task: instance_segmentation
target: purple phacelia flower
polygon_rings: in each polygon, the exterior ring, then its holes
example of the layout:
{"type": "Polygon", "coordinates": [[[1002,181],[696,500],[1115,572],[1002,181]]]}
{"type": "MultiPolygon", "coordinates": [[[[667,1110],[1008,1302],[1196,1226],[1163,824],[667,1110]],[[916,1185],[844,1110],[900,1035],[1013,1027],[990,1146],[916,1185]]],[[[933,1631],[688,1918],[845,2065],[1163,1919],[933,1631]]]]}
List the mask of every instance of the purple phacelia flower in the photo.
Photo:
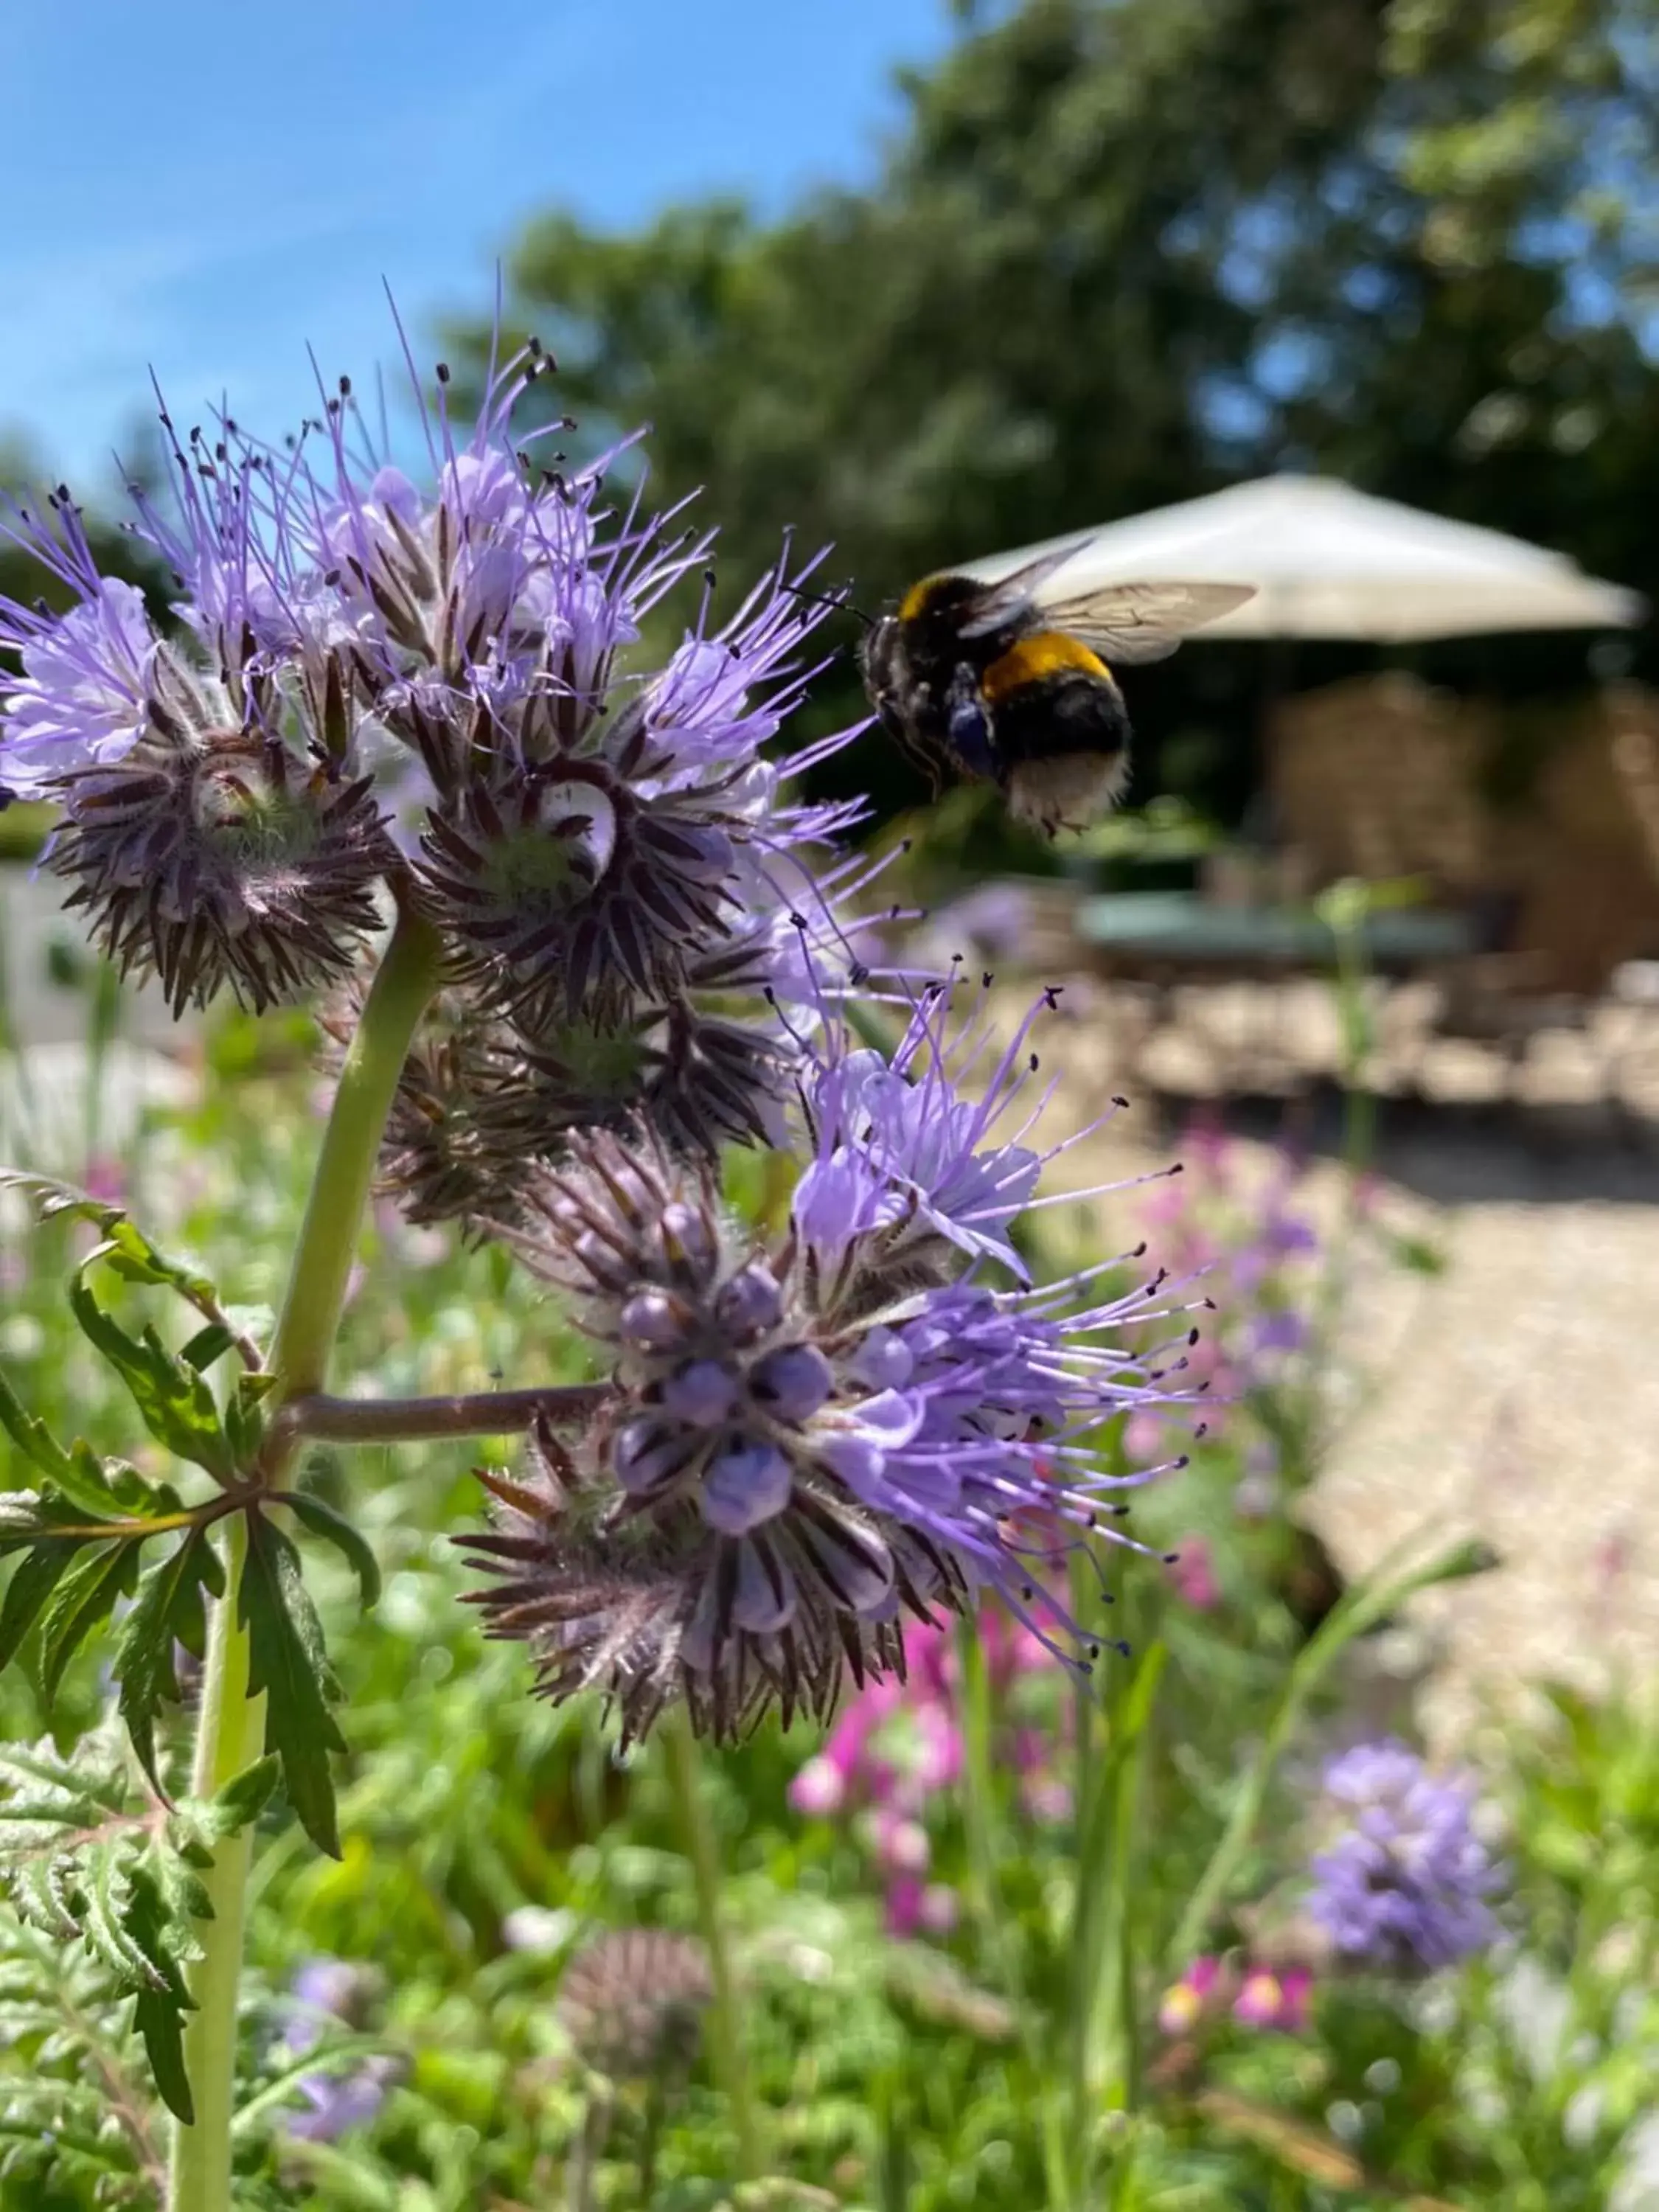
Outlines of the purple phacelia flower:
{"type": "Polygon", "coordinates": [[[1053,994],[1038,1000],[1005,1047],[996,1044],[986,998],[963,1021],[951,1021],[960,986],[954,981],[928,986],[889,1060],[872,1050],[854,1048],[835,1025],[813,1074],[809,1105],[814,1151],[795,1195],[794,1219],[824,1267],[836,1267],[859,1240],[882,1234],[894,1254],[921,1254],[940,1239],[969,1258],[995,1261],[1024,1283],[1030,1275],[1009,1235],[1013,1222],[1037,1204],[1036,1185],[1046,1165],[1110,1120],[1121,1102],[1064,1142],[1040,1151],[1026,1144],[1052,1092],[1051,1084],[1030,1095],[1040,1071],[1040,1058],[1029,1048],[1033,1025],[1053,1004],[1053,994]]]}
{"type": "MultiPolygon", "coordinates": [[[[63,502],[53,502],[66,514],[69,536],[64,555],[86,596],[62,617],[52,617],[0,598],[0,645],[21,655],[21,674],[0,669],[0,694],[8,711],[0,729],[0,787],[22,799],[48,796],[61,778],[79,770],[113,767],[132,751],[149,727],[159,642],[138,589],[118,578],[103,578],[80,563],[91,558],[76,515],[63,502]]],[[[15,532],[8,533],[32,548],[40,541],[15,532]]]]}
{"type": "MultiPolygon", "coordinates": [[[[514,410],[550,365],[534,344],[489,368],[471,428],[457,428],[441,366],[433,401],[413,377],[427,435],[425,479],[403,471],[369,434],[345,378],[300,439],[265,447],[226,416],[180,439],[162,410],[170,489],[131,489],[135,533],[173,573],[177,629],[161,635],[133,586],[102,575],[68,492],[4,526],[73,599],[67,613],[0,603],[0,642],[21,665],[0,675],[0,789],[60,800],[65,818],[50,854],[105,949],[125,968],[158,971],[175,1008],[228,984],[256,1008],[343,978],[382,913],[386,886],[416,900],[446,935],[453,975],[504,1034],[448,1066],[484,1066],[482,1095],[459,1118],[494,1160],[523,1155],[526,1121],[581,1119],[597,1078],[693,1150],[765,1132],[793,1044],[762,994],[790,1003],[802,969],[845,972],[854,963],[837,900],[866,870],[816,866],[859,806],[796,804],[781,779],[845,740],[830,737],[788,764],[768,751],[813,670],[803,645],[826,609],[799,588],[813,566],[781,563],[722,621],[715,615],[711,541],[610,494],[605,461],[567,474],[514,410]],[[707,571],[700,605],[663,668],[624,672],[617,659],[665,594],[694,572],[707,571]],[[503,1098],[501,1046],[523,1054],[520,1112],[503,1098]]],[[[441,1163],[423,1178],[428,1193],[478,1182],[441,1163]]]]}
{"type": "Polygon", "coordinates": [[[1334,1833],[1311,1863],[1310,1914],[1329,1934],[1339,1953],[1351,1960],[1398,1971],[1444,1967],[1492,1944],[1499,1929],[1489,1900],[1502,1884],[1502,1874],[1474,1826],[1474,1787],[1468,1777],[1437,1777],[1403,1743],[1390,1740],[1352,1749],[1329,1763],[1323,1781],[1326,1814],[1334,1833]]]}
{"type": "Polygon", "coordinates": [[[774,1699],[827,1716],[848,1667],[858,1680],[904,1672],[904,1617],[931,1625],[994,1591],[1041,1638],[1086,1668],[1091,1635],[1036,1587],[1056,1561],[1111,1529],[1118,1492],[1148,1478],[1102,1474],[1087,1438],[1103,1421],[1149,1399],[1165,1371],[1125,1340],[1161,1314],[1162,1277],[1103,1299],[1091,1277],[1042,1290],[999,1290],[971,1278],[979,1249],[915,1224],[929,1203],[917,1164],[949,1157],[951,1189],[995,1188],[1006,1151],[973,1152],[958,1094],[934,1060],[893,1079],[913,1084],[925,1113],[913,1119],[896,1099],[845,1121],[834,1146],[825,1146],[826,1091],[843,1083],[848,1055],[840,1049],[809,1065],[800,1091],[823,1170],[798,1187],[788,1233],[769,1245],[727,1218],[708,1175],[677,1163],[648,1138],[586,1137],[573,1142],[570,1164],[532,1187],[533,1211],[511,1238],[532,1269],[562,1289],[613,1363],[614,1401],[571,1455],[541,1439],[528,1486],[496,1480],[507,1525],[476,1543],[504,1578],[481,1597],[495,1631],[534,1639],[550,1695],[599,1683],[617,1700],[627,1734],[639,1733],[671,1697],[684,1697],[696,1725],[727,1735],[774,1699]],[[933,1146],[927,1110],[946,1135],[933,1146]]]}
{"type": "MultiPolygon", "coordinates": [[[[328,2143],[374,2119],[402,2069],[398,2059],[380,2053],[361,2058],[337,2071],[320,2069],[301,2076],[296,2086],[305,2106],[284,2114],[283,2124],[289,2135],[328,2143]]],[[[331,2029],[359,2025],[373,1993],[374,1978],[361,1966],[337,1959],[319,1957],[305,1963],[296,1972],[282,2007],[281,2043],[291,2059],[303,2060],[324,2044],[331,2029]]]]}

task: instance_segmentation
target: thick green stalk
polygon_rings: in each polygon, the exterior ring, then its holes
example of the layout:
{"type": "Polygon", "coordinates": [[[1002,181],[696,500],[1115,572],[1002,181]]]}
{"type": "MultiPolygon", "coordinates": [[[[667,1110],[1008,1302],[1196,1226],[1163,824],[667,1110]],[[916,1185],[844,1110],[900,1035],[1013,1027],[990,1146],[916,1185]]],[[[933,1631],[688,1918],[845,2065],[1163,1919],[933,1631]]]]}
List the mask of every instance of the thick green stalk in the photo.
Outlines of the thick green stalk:
{"type": "Polygon", "coordinates": [[[710,2022],[711,2044],[716,2074],[727,2100],[738,2149],[738,2179],[759,2179],[762,2170],[759,2136],[739,2016],[720,1892],[721,1877],[716,1842],[702,1795],[699,1752],[684,1711],[676,1708],[663,1723],[668,1771],[683,1837],[692,1868],[700,1935],[708,1955],[713,1990],[710,2022]]]}
{"type": "MultiPolygon", "coordinates": [[[[246,1886],[253,1832],[250,1826],[216,1844],[213,1864],[202,1876],[214,1916],[198,1925],[204,1952],[189,1977],[194,2010],[186,2020],[184,2056],[195,2106],[194,2124],[174,2127],[168,2191],[168,2212],[228,2212],[238,1994],[241,1966],[246,1886]]],[[[224,1555],[228,1595],[213,1608],[191,1784],[193,1795],[209,1798],[259,1758],[263,1750],[264,1699],[248,1697],[249,1638],[235,1620],[234,1599],[246,1552],[246,1524],[239,1515],[227,1522],[224,1555]]]]}
{"type": "Polygon", "coordinates": [[[418,1022],[435,991],[441,972],[441,946],[434,931],[412,912],[402,912],[374,981],[344,1066],[328,1121],[270,1355],[283,1401],[323,1389],[380,1142],[397,1084],[418,1022]]]}
{"type": "MultiPolygon", "coordinates": [[[[386,1115],[416,1025],[436,987],[441,971],[441,943],[428,925],[404,911],[372,985],[331,1111],[270,1358],[280,1382],[273,1407],[323,1388],[386,1115]]],[[[203,1954],[189,1976],[194,2011],[187,2024],[185,2056],[196,2109],[193,2124],[175,2125],[168,2179],[168,2212],[231,2212],[231,2147],[237,2016],[252,1830],[220,1842],[204,1880],[214,1916],[198,1923],[203,1954]]],[[[249,1639],[235,1613],[246,1534],[240,1516],[228,1522],[227,1596],[214,1607],[191,1784],[196,1796],[210,1796],[260,1756],[264,1741],[264,1699],[249,1697],[249,1639]]],[[[295,1437],[275,1424],[259,1476],[274,1485],[295,1437]]]]}

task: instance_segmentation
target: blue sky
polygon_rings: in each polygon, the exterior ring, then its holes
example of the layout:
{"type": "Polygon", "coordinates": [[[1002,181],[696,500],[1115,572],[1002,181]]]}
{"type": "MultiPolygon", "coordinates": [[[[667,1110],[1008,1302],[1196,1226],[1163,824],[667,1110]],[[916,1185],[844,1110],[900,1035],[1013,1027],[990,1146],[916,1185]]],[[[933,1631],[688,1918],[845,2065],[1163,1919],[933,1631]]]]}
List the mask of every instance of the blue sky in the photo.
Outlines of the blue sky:
{"type": "Polygon", "coordinates": [[[815,184],[867,176],[898,110],[890,83],[894,65],[937,55],[949,37],[944,0],[58,0],[8,10],[5,97],[0,123],[0,439],[22,438],[43,463],[92,491],[106,478],[109,449],[143,413],[151,367],[185,421],[223,392],[240,420],[274,433],[314,403],[307,342],[328,372],[366,376],[391,353],[383,276],[420,341],[437,313],[488,305],[495,258],[527,214],[561,202],[605,224],[632,225],[673,198],[734,188],[773,208],[815,184]]]}

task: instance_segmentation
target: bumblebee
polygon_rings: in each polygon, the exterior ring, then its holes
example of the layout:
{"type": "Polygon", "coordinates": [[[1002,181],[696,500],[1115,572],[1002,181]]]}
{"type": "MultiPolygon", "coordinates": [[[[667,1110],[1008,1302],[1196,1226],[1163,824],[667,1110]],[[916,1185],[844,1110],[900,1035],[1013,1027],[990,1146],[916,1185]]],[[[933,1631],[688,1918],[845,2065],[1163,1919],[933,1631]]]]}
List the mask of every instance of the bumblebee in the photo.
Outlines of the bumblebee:
{"type": "Polygon", "coordinates": [[[938,787],[947,774],[998,785],[1013,816],[1046,831],[1084,827],[1109,809],[1127,783],[1131,725],[1109,663],[1146,663],[1171,654],[1186,633],[1228,612],[1255,595],[1251,586],[1217,583],[1133,583],[1099,587],[1068,597],[1044,586],[1088,542],[1085,538],[1042,556],[994,583],[958,573],[939,573],[919,582],[866,633],[861,658],[866,688],[885,729],[938,787]]]}

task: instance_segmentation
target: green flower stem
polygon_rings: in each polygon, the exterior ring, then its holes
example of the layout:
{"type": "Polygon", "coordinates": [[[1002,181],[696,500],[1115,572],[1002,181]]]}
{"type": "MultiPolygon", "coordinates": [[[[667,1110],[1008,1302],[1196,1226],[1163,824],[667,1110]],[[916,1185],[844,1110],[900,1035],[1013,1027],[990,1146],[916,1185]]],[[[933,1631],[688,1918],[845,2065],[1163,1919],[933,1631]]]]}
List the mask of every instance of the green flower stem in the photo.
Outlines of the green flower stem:
{"type": "MultiPolygon", "coordinates": [[[[374,979],[342,1074],[325,1136],[270,1359],[278,1380],[276,1403],[318,1392],[324,1383],[386,1115],[416,1025],[441,978],[441,944],[429,925],[404,909],[374,979]]],[[[231,2146],[238,2000],[252,1837],[251,1827],[220,1843],[204,1880],[213,1914],[198,1923],[203,1952],[189,1978],[194,2009],[187,2023],[184,2056],[195,2106],[195,2121],[174,2128],[168,2179],[167,2212],[231,2212],[231,2146]]],[[[226,1597],[213,1610],[191,1787],[198,1796],[210,1796],[260,1757],[264,1746],[264,1698],[249,1697],[250,1650],[247,1632],[236,1618],[236,1599],[246,1548],[246,1524],[235,1517],[228,1528],[226,1597]]],[[[273,1486],[300,1431],[275,1422],[258,1473],[264,1484],[273,1486]]]]}
{"type": "Polygon", "coordinates": [[[309,1395],[323,1389],[384,1127],[416,1028],[438,986],[441,968],[441,942],[429,925],[406,908],[401,914],[374,981],[342,1073],[320,1152],[270,1355],[283,1401],[309,1395]]]}
{"type": "Polygon", "coordinates": [[[1420,1531],[1413,1531],[1379,1565],[1370,1577],[1348,1590],[1295,1661],[1257,1753],[1236,1796],[1226,1827],[1186,1907],[1169,1950],[1166,1966],[1172,1972],[1183,1971],[1200,1950],[1213,1915],[1226,1903],[1235,1877],[1248,1858],[1277,1767],[1322,1680],[1348,1645],[1399,1609],[1421,1589],[1486,1571],[1496,1563],[1495,1555],[1478,1540],[1461,1541],[1423,1564],[1399,1571],[1399,1563],[1420,1540],[1420,1531]]]}
{"type": "Polygon", "coordinates": [[[713,1989],[710,2027],[714,2069],[727,2101],[738,2150],[738,2179],[759,2179],[762,2171],[759,2138],[720,1894],[721,1875],[716,1843],[702,1793],[701,1760],[696,1741],[683,1708],[675,1707],[663,1723],[669,1777],[683,1837],[693,1871],[699,1931],[708,1956],[713,1989]]]}
{"type": "Polygon", "coordinates": [[[978,1620],[959,1621],[955,1636],[962,1669],[963,1805],[971,1874],[970,1900],[1004,1996],[1011,2007],[1029,2072],[1042,2136],[1046,2202],[1051,2212],[1071,2212],[1077,2203],[1061,2108],[1021,1967],[1018,1941],[1004,1911],[999,1879],[998,1809],[994,1777],[992,1687],[978,1620]]]}
{"type": "Polygon", "coordinates": [[[541,1419],[557,1426],[574,1426],[592,1417],[609,1395],[605,1385],[574,1385],[538,1389],[505,1390],[461,1395],[400,1400],[350,1400],[318,1394],[287,1401],[276,1425],[295,1437],[306,1437],[336,1442],[390,1443],[520,1434],[541,1419]]]}
{"type": "MultiPolygon", "coordinates": [[[[189,1978],[194,2010],[187,2018],[183,2056],[195,2104],[195,2123],[174,2126],[167,2200],[169,2212],[228,2212],[230,2206],[230,2135],[234,2108],[237,2008],[252,1831],[251,1825],[216,1845],[213,1865],[202,1875],[214,1917],[199,1923],[204,1952],[189,1978]]],[[[249,1639],[235,1620],[234,1600],[246,1548],[246,1523],[237,1516],[228,1523],[224,1556],[228,1596],[213,1608],[191,1789],[198,1797],[210,1797],[258,1759],[263,1751],[264,1699],[248,1695],[249,1639]]]]}

